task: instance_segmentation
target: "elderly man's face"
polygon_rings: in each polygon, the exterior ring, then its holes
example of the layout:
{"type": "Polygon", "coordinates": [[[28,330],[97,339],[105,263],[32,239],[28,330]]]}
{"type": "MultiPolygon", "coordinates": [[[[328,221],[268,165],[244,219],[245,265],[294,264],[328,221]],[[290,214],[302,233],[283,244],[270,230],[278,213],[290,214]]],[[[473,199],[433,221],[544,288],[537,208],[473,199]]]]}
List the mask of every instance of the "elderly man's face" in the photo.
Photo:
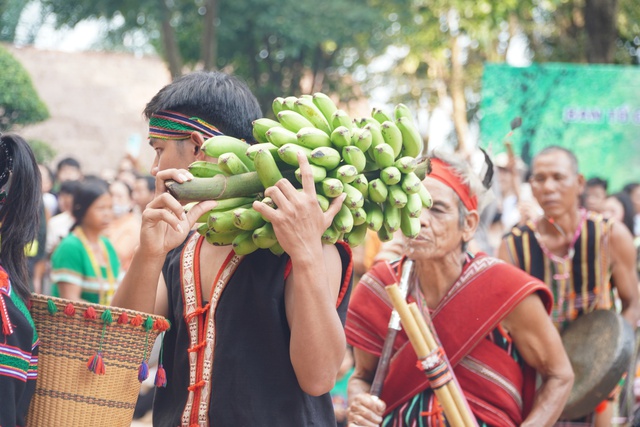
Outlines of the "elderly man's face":
{"type": "Polygon", "coordinates": [[[459,198],[453,190],[443,183],[433,178],[427,177],[423,182],[433,198],[433,206],[429,209],[424,208],[420,217],[421,227],[419,235],[414,239],[409,239],[407,243],[410,257],[416,260],[435,260],[444,257],[454,251],[459,251],[463,240],[463,230],[460,226],[459,198]]]}
{"type": "Polygon", "coordinates": [[[536,158],[532,166],[532,174],[530,180],[532,193],[548,217],[556,218],[568,212],[577,206],[579,196],[582,192],[584,187],[584,178],[574,170],[571,160],[567,154],[559,150],[540,155],[536,158]]]}

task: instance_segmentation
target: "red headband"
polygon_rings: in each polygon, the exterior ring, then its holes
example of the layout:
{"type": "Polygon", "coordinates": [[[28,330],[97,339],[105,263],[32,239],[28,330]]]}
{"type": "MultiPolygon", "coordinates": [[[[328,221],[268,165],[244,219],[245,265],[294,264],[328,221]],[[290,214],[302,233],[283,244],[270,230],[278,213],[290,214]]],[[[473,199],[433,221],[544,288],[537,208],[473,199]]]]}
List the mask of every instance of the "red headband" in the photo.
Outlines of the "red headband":
{"type": "Polygon", "coordinates": [[[431,158],[431,171],[428,176],[436,179],[453,189],[454,191],[459,197],[463,204],[469,211],[473,210],[477,210],[478,206],[477,198],[475,196],[471,197],[471,192],[469,186],[465,185],[460,178],[460,176],[453,171],[448,164],[439,159],[431,158]]]}

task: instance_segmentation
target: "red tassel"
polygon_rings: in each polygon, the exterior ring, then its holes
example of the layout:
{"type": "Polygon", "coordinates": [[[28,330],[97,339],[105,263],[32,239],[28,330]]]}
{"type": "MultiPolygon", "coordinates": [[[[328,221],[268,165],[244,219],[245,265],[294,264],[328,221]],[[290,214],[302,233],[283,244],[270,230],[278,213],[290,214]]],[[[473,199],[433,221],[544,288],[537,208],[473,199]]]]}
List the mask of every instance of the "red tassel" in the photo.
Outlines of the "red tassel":
{"type": "Polygon", "coordinates": [[[167,383],[166,372],[162,364],[159,364],[156,375],[155,380],[155,386],[158,387],[166,387],[167,383]]]}
{"type": "Polygon", "coordinates": [[[169,329],[169,322],[163,318],[159,318],[154,321],[154,329],[158,331],[159,332],[163,332],[169,329]]]}
{"type": "Polygon", "coordinates": [[[127,324],[129,321],[128,314],[125,312],[123,312],[118,318],[117,323],[120,324],[127,324]]]}
{"type": "Polygon", "coordinates": [[[70,317],[74,316],[76,311],[75,307],[74,307],[73,303],[68,303],[63,312],[64,312],[64,314],[70,317]]]}
{"type": "Polygon", "coordinates": [[[84,318],[87,319],[97,319],[97,314],[94,308],[90,306],[91,307],[88,307],[84,313],[84,318]]]}
{"type": "Polygon", "coordinates": [[[139,315],[136,315],[131,321],[131,325],[134,326],[140,326],[144,322],[143,318],[139,315]]]}
{"type": "Polygon", "coordinates": [[[90,358],[87,364],[88,370],[98,375],[105,375],[105,367],[101,353],[102,352],[98,352],[90,358]]]}

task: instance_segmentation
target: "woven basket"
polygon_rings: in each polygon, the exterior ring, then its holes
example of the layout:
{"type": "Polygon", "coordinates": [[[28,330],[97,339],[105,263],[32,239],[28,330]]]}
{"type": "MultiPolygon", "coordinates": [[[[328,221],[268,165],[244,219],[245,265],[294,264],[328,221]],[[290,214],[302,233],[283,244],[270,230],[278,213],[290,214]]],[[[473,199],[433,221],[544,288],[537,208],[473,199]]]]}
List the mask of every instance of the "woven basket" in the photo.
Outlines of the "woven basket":
{"type": "Polygon", "coordinates": [[[119,308],[74,301],[33,294],[31,312],[40,339],[38,373],[35,394],[31,402],[26,424],[31,427],[83,426],[100,427],[119,427],[130,426],[140,387],[138,372],[142,362],[146,363],[157,335],[166,328],[167,322],[161,317],[119,308]],[[100,348],[106,372],[101,376],[90,371],[87,364],[100,348]],[[114,320],[110,323],[100,318],[108,309],[114,320]],[[87,318],[94,311],[97,318],[87,318]],[[148,329],[153,320],[155,326],[148,329]]]}

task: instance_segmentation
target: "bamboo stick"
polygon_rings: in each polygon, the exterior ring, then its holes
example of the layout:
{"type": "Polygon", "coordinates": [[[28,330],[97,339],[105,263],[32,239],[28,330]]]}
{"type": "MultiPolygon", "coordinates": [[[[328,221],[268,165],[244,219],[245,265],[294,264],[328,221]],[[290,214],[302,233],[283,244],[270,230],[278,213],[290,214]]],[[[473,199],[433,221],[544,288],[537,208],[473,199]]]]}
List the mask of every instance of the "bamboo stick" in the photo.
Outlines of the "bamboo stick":
{"type": "MultiPolygon", "coordinates": [[[[400,317],[404,329],[419,359],[423,359],[431,353],[424,336],[422,334],[402,294],[397,285],[390,285],[385,288],[392,302],[400,317]]],[[[442,406],[448,421],[452,427],[466,427],[462,420],[461,415],[448,387],[447,386],[433,390],[442,406]]]]}
{"type": "MultiPolygon", "coordinates": [[[[469,408],[456,380],[448,383],[445,387],[449,388],[453,399],[458,410],[466,427],[473,427],[477,425],[475,419],[471,413],[469,408]]],[[[420,309],[419,309],[414,301],[408,305],[415,320],[431,351],[433,351],[439,347],[431,330],[427,324],[420,309]]]]}

